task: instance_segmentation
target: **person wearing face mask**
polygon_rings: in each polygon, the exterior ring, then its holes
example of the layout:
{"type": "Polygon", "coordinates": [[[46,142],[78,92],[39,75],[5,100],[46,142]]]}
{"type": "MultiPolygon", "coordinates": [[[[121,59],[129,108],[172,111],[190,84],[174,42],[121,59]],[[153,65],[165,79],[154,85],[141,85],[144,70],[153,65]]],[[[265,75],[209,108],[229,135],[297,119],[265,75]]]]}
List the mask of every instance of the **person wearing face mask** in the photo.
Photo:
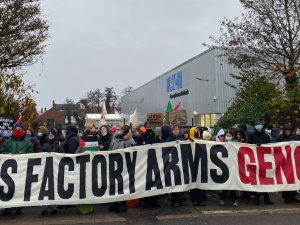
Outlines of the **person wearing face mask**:
{"type": "MultiPolygon", "coordinates": [[[[9,139],[3,143],[0,150],[0,154],[8,154],[12,156],[19,154],[22,154],[33,153],[33,148],[31,142],[25,138],[25,133],[24,128],[22,124],[17,124],[14,128],[12,135],[12,138],[9,139]]],[[[1,214],[1,216],[5,216],[11,214],[11,210],[10,208],[6,208],[1,214]]],[[[22,211],[20,207],[16,207],[16,215],[21,215],[22,211]]]]}
{"type": "Polygon", "coordinates": [[[10,135],[9,137],[9,133],[2,133],[1,137],[0,138],[0,150],[1,148],[1,147],[5,141],[9,139],[10,135]]]}
{"type": "MultiPolygon", "coordinates": [[[[256,121],[255,124],[255,129],[248,137],[247,143],[250,144],[257,144],[255,145],[260,146],[263,144],[271,143],[270,137],[269,135],[265,133],[265,130],[261,121],[256,121]]],[[[273,205],[274,204],[271,200],[268,193],[263,193],[264,197],[264,203],[269,205],[273,205]]],[[[260,193],[255,193],[254,203],[255,205],[259,205],[260,203],[260,193]]]]}
{"type": "Polygon", "coordinates": [[[38,153],[42,151],[41,148],[41,146],[39,140],[36,139],[38,138],[36,138],[34,130],[32,128],[28,128],[26,131],[26,139],[27,139],[32,143],[33,147],[33,151],[34,153],[38,153]]]}
{"type": "Polygon", "coordinates": [[[158,137],[156,135],[154,131],[152,131],[152,127],[148,126],[147,127],[147,122],[145,122],[145,124],[146,132],[142,133],[141,136],[138,137],[137,142],[137,146],[151,144],[160,143],[160,141],[158,137]]]}
{"type": "MultiPolygon", "coordinates": [[[[230,196],[230,197],[233,203],[233,207],[238,207],[238,202],[236,192],[233,190],[227,191],[229,190],[222,190],[222,192],[220,194],[220,206],[225,206],[225,201],[228,191],[230,196]]],[[[233,132],[229,130],[226,130],[224,133],[225,139],[224,137],[224,142],[229,142],[233,141],[233,132]]]]}
{"type": "Polygon", "coordinates": [[[109,149],[110,144],[112,140],[112,137],[110,133],[109,134],[109,129],[106,125],[102,125],[104,126],[101,126],[100,131],[100,138],[98,139],[99,149],[101,151],[108,151],[109,149]]]}
{"type": "Polygon", "coordinates": [[[47,142],[47,138],[48,130],[45,126],[41,126],[38,128],[38,132],[37,137],[40,142],[41,147],[42,146],[47,142]]]}
{"type": "MultiPolygon", "coordinates": [[[[136,145],[134,140],[132,138],[132,133],[130,129],[130,127],[126,126],[122,123],[119,123],[116,127],[116,131],[110,145],[109,150],[112,151],[132,147],[136,145]]],[[[127,210],[127,201],[122,201],[118,202],[113,202],[109,204],[109,206],[108,210],[111,211],[119,212],[123,212],[127,210]]]]}
{"type": "MultiPolygon", "coordinates": [[[[202,206],[206,206],[207,202],[206,202],[207,200],[206,195],[206,191],[201,189],[192,189],[190,190],[191,194],[191,198],[192,204],[193,206],[197,206],[201,205],[202,206]]],[[[198,140],[198,139],[200,136],[200,132],[198,128],[196,127],[192,127],[190,130],[190,139],[191,141],[198,140]]]]}

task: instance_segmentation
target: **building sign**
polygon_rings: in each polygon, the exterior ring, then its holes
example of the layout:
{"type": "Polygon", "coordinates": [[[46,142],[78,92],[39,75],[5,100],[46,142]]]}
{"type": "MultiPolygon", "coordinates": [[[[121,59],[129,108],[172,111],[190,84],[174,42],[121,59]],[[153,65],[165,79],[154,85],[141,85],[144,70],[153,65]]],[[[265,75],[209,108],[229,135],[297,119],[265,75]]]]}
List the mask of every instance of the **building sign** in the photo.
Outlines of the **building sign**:
{"type": "Polygon", "coordinates": [[[178,97],[185,95],[188,95],[189,94],[189,90],[187,89],[188,90],[184,90],[180,92],[176,93],[170,94],[170,98],[174,98],[174,100],[177,96],[178,97]]]}
{"type": "Polygon", "coordinates": [[[166,82],[167,80],[166,88],[167,92],[174,91],[174,90],[182,88],[182,73],[181,71],[176,74],[174,74],[170,77],[167,77],[167,78],[166,82]]]}

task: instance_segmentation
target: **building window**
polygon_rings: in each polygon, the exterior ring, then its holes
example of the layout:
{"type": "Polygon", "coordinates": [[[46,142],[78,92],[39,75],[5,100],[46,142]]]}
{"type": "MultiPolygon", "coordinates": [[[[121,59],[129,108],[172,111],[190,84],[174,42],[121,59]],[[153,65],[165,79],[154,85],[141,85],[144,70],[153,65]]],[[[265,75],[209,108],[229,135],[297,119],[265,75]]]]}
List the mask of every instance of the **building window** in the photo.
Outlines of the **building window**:
{"type": "Polygon", "coordinates": [[[202,126],[205,126],[205,120],[204,115],[200,115],[200,124],[198,125],[202,126]]]}
{"type": "Polygon", "coordinates": [[[205,127],[210,127],[211,123],[210,125],[210,114],[205,114],[205,127]]]}
{"type": "Polygon", "coordinates": [[[211,114],[211,127],[215,126],[216,122],[217,122],[216,119],[216,114],[211,114]]]}
{"type": "Polygon", "coordinates": [[[196,115],[194,116],[195,124],[199,124],[200,120],[200,115],[196,115]]]}

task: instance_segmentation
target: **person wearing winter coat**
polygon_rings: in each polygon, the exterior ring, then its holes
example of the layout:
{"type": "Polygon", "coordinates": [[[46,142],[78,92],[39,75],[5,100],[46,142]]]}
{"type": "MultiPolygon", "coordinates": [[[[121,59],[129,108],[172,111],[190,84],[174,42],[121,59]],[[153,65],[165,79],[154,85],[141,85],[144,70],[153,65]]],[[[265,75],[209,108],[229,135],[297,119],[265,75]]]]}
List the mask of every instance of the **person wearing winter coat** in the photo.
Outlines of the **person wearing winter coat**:
{"type": "Polygon", "coordinates": [[[202,137],[203,135],[203,140],[210,141],[212,137],[211,133],[210,133],[207,131],[203,131],[202,137]]]}
{"type": "MultiPolygon", "coordinates": [[[[235,190],[222,190],[222,192],[220,194],[220,206],[225,206],[225,201],[228,191],[230,196],[230,197],[233,203],[233,207],[238,207],[238,199],[235,190]]],[[[225,133],[225,137],[223,142],[229,142],[233,141],[233,132],[230,130],[226,130],[225,133]]]]}
{"type": "MultiPolygon", "coordinates": [[[[297,136],[292,134],[292,129],[291,125],[287,124],[286,123],[283,127],[283,132],[276,138],[276,142],[283,142],[298,141],[298,137],[297,136]]],[[[291,203],[293,202],[298,203],[300,202],[295,196],[297,195],[297,191],[286,191],[282,192],[282,198],[283,198],[285,203],[291,203]]]]}
{"type": "MultiPolygon", "coordinates": [[[[18,154],[22,154],[33,153],[33,148],[31,142],[25,138],[25,133],[24,128],[22,124],[17,124],[14,128],[12,135],[12,138],[9,139],[5,141],[1,147],[0,152],[0,154],[8,154],[13,156],[18,154]]],[[[5,208],[3,212],[2,211],[1,216],[5,216],[11,214],[11,208],[5,208]]],[[[22,208],[18,207],[16,209],[16,215],[21,215],[22,213],[22,208]]]]}
{"type": "MultiPolygon", "coordinates": [[[[167,142],[171,142],[176,141],[176,142],[181,141],[186,141],[186,139],[180,135],[179,131],[179,127],[177,126],[173,126],[171,130],[172,134],[171,135],[167,140],[167,142]]],[[[182,195],[184,193],[180,192],[170,193],[171,198],[172,206],[175,207],[183,206],[182,195]]]]}
{"type": "Polygon", "coordinates": [[[60,153],[64,153],[64,150],[62,146],[59,142],[56,136],[57,136],[57,134],[55,130],[49,130],[47,142],[42,146],[42,151],[45,152],[51,152],[60,153]]]}
{"type": "Polygon", "coordinates": [[[75,154],[77,149],[79,148],[79,142],[78,131],[77,127],[73,125],[70,125],[67,127],[66,138],[63,144],[64,152],[68,154],[75,154]]]}
{"type": "MultiPolygon", "coordinates": [[[[271,142],[270,139],[269,135],[265,133],[265,130],[261,121],[256,121],[255,124],[255,128],[254,132],[249,135],[248,138],[247,143],[250,144],[257,144],[255,145],[260,146],[263,144],[267,144],[271,142]]],[[[274,204],[271,200],[268,193],[263,193],[264,197],[264,203],[269,205],[273,205],[274,204]]],[[[256,193],[255,194],[254,203],[255,205],[259,205],[260,203],[260,193],[258,192],[256,193]]]]}
{"type": "Polygon", "coordinates": [[[100,138],[98,140],[99,150],[102,151],[108,151],[113,137],[111,135],[109,131],[109,129],[106,125],[102,125],[104,126],[101,126],[100,131],[100,138]]]}
{"type": "Polygon", "coordinates": [[[270,138],[271,143],[275,143],[278,141],[276,140],[279,135],[281,131],[281,129],[279,128],[272,128],[271,131],[271,140],[270,138]]]}
{"type": "Polygon", "coordinates": [[[163,142],[167,142],[165,141],[170,137],[171,133],[171,128],[169,126],[165,125],[164,125],[161,130],[162,134],[161,139],[162,144],[163,142]]]}
{"type": "Polygon", "coordinates": [[[293,133],[293,135],[297,136],[298,140],[300,140],[300,129],[298,126],[293,133]]]}
{"type": "Polygon", "coordinates": [[[48,129],[44,126],[40,126],[38,129],[38,134],[37,136],[39,137],[37,137],[40,142],[40,144],[42,147],[44,143],[45,144],[47,141],[47,139],[48,129]]]}
{"type": "Polygon", "coordinates": [[[138,136],[136,133],[137,132],[139,128],[138,129],[138,125],[133,125],[132,128],[132,138],[133,138],[135,142],[137,142],[138,136]]]}
{"type": "Polygon", "coordinates": [[[223,142],[225,139],[225,131],[222,129],[220,129],[216,136],[216,142],[223,142]]]}
{"type": "Polygon", "coordinates": [[[215,134],[212,138],[211,140],[214,141],[216,141],[217,136],[218,132],[223,128],[220,127],[216,127],[214,134],[215,134]]]}
{"type": "Polygon", "coordinates": [[[146,132],[143,133],[138,137],[137,142],[137,146],[151,144],[160,143],[160,140],[159,139],[154,132],[153,130],[152,132],[152,127],[146,126],[146,122],[145,124],[146,132]]]}
{"type": "Polygon", "coordinates": [[[246,133],[245,133],[244,129],[240,128],[236,129],[238,130],[235,130],[233,137],[233,141],[232,139],[233,142],[246,143],[247,141],[246,133]]]}
{"type": "Polygon", "coordinates": [[[54,131],[55,130],[56,132],[56,139],[57,139],[59,143],[63,143],[65,139],[65,137],[63,133],[62,132],[62,126],[61,124],[56,124],[55,127],[54,131]]]}
{"type": "MultiPolygon", "coordinates": [[[[49,130],[47,141],[42,147],[42,151],[45,152],[63,153],[64,151],[57,138],[57,134],[55,130],[49,130]]],[[[58,212],[57,208],[59,207],[56,205],[43,205],[42,208],[42,215],[47,215],[48,213],[48,208],[50,207],[52,211],[51,213],[53,214],[57,214],[58,212]]]]}
{"type": "Polygon", "coordinates": [[[161,140],[162,134],[162,128],[160,127],[156,127],[155,129],[155,133],[156,135],[159,139],[160,140],[161,140]]]}
{"type": "MultiPolygon", "coordinates": [[[[119,123],[116,127],[116,131],[110,145],[109,149],[110,151],[122,149],[132,147],[136,145],[134,140],[132,138],[132,133],[129,127],[124,125],[123,123],[119,123]]],[[[127,201],[121,201],[119,202],[114,202],[109,204],[109,206],[108,210],[110,211],[123,212],[127,210],[127,201]]]]}
{"type": "Polygon", "coordinates": [[[183,133],[183,138],[184,136],[185,140],[190,141],[190,130],[185,130],[183,133]]]}
{"type": "Polygon", "coordinates": [[[2,133],[1,137],[0,138],[0,150],[1,148],[1,147],[5,141],[9,139],[10,137],[9,133],[2,133]]]}
{"type": "MultiPolygon", "coordinates": [[[[192,189],[190,190],[191,194],[191,199],[193,207],[194,206],[200,206],[198,205],[204,206],[208,203],[206,203],[207,200],[206,195],[206,191],[201,189],[192,189]]],[[[196,140],[200,137],[200,130],[196,127],[192,127],[190,130],[190,139],[191,141],[196,140]]]]}
{"type": "Polygon", "coordinates": [[[34,153],[38,153],[42,151],[41,148],[40,141],[36,138],[35,133],[35,131],[31,128],[27,128],[26,133],[26,139],[27,139],[32,143],[33,147],[33,151],[34,153]]]}

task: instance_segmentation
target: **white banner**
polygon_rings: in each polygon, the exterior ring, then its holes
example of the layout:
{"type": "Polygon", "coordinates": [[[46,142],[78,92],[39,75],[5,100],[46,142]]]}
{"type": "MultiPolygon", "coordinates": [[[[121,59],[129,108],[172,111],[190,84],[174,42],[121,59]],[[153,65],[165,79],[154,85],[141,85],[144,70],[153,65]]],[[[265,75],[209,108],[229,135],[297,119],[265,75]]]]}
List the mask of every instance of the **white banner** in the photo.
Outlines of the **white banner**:
{"type": "Polygon", "coordinates": [[[261,146],[233,143],[223,143],[207,141],[196,141],[192,142],[173,142],[135,147],[116,151],[88,152],[80,154],[39,153],[18,155],[13,156],[0,154],[0,208],[43,205],[92,204],[129,200],[173,192],[181,192],[196,188],[207,190],[238,190],[266,192],[270,192],[300,190],[300,142],[288,142],[261,146]]]}

